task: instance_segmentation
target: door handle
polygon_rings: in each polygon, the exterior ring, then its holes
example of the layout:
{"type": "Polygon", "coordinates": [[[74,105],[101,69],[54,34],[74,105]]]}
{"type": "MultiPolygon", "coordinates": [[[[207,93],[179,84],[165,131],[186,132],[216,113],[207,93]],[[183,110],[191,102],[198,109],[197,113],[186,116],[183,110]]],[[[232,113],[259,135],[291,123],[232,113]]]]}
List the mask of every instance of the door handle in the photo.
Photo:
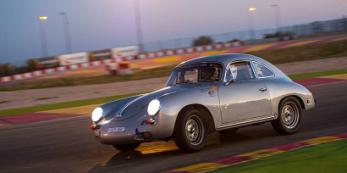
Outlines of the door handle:
{"type": "Polygon", "coordinates": [[[260,88],[259,91],[263,92],[267,91],[267,88],[260,88]]]}

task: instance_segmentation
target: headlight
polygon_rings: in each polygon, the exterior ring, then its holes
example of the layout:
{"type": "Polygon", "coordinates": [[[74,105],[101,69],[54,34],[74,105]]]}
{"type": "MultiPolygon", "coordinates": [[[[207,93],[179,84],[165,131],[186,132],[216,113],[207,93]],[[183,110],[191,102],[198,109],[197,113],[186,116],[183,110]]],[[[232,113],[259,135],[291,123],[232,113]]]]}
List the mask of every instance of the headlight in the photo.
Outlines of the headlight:
{"type": "Polygon", "coordinates": [[[93,122],[96,122],[100,120],[103,114],[103,109],[100,107],[98,107],[94,109],[92,113],[91,118],[93,122]]]}
{"type": "Polygon", "coordinates": [[[150,116],[154,116],[160,109],[160,101],[157,99],[152,100],[150,103],[149,103],[147,111],[150,116]]]}

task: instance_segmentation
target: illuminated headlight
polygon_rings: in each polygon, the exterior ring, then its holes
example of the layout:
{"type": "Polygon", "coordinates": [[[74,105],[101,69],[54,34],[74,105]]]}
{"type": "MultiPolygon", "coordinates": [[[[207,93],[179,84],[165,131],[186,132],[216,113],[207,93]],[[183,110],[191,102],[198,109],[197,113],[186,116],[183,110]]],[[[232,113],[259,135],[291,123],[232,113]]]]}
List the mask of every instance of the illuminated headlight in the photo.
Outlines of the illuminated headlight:
{"type": "Polygon", "coordinates": [[[154,116],[160,109],[160,101],[157,99],[155,99],[151,101],[148,106],[147,111],[150,116],[154,116]]]}
{"type": "Polygon", "coordinates": [[[94,109],[92,113],[91,118],[93,122],[96,122],[100,120],[103,114],[103,109],[100,107],[98,107],[94,109]]]}

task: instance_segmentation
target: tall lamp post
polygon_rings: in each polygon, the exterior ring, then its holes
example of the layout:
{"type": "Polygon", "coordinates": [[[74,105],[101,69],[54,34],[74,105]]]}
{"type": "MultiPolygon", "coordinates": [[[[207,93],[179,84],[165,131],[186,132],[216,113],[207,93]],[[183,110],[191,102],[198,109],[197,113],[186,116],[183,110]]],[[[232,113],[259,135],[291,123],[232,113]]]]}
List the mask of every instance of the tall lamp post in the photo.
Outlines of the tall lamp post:
{"type": "Polygon", "coordinates": [[[66,12],[63,12],[59,13],[62,17],[64,27],[65,43],[66,52],[69,53],[73,52],[72,51],[71,42],[71,34],[69,24],[69,20],[66,12]]]}
{"type": "Polygon", "coordinates": [[[282,28],[281,23],[281,13],[280,6],[277,4],[273,4],[270,6],[274,8],[275,16],[275,20],[277,32],[281,32],[281,26],[282,28]]]}
{"type": "Polygon", "coordinates": [[[46,57],[48,54],[47,46],[46,33],[45,29],[44,24],[48,18],[47,16],[39,16],[38,19],[39,19],[40,27],[40,37],[41,41],[42,55],[44,57],[46,57]]]}
{"type": "Polygon", "coordinates": [[[249,18],[248,16],[249,24],[249,33],[250,39],[253,39],[251,40],[255,39],[254,23],[254,14],[256,11],[256,7],[249,7],[248,10],[249,14],[248,12],[249,16],[248,14],[249,18]]]}
{"type": "Polygon", "coordinates": [[[140,53],[144,51],[143,44],[143,40],[142,25],[141,16],[139,0],[133,0],[134,4],[135,20],[136,30],[137,42],[140,53]]]}

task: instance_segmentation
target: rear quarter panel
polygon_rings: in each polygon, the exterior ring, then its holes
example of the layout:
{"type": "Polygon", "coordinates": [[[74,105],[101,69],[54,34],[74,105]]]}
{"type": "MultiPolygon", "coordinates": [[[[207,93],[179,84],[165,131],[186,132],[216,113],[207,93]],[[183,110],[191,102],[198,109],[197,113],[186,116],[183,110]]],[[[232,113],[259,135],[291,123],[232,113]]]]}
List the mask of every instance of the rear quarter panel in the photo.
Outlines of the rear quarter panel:
{"type": "Polygon", "coordinates": [[[267,82],[267,86],[269,89],[273,112],[275,113],[277,119],[279,105],[282,99],[283,99],[289,96],[294,96],[301,100],[300,101],[304,109],[307,110],[311,109],[315,106],[315,102],[312,94],[308,89],[301,85],[290,80],[276,79],[272,79],[274,80],[268,80],[267,82]]]}

